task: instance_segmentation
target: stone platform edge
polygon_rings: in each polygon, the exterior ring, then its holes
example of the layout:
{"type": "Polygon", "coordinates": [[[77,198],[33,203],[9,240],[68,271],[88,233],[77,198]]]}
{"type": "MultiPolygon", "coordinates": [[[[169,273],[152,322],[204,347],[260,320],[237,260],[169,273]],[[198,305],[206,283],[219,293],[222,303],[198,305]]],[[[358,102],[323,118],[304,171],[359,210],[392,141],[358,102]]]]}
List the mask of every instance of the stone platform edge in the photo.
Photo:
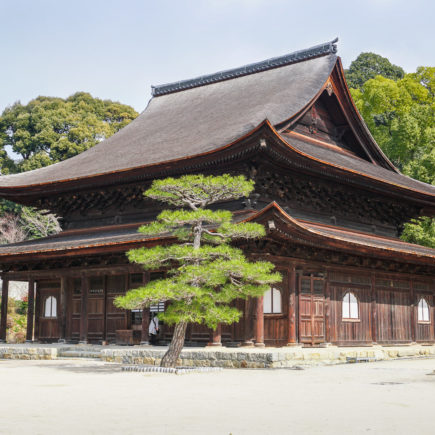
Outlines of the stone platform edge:
{"type": "MultiPolygon", "coordinates": [[[[325,348],[307,348],[297,347],[256,349],[258,348],[187,348],[183,349],[178,365],[189,367],[257,368],[291,368],[297,366],[309,366],[346,363],[354,361],[380,361],[404,358],[435,357],[435,345],[411,345],[407,346],[339,347],[332,346],[325,348]]],[[[0,344],[0,359],[35,360],[44,360],[88,358],[92,357],[108,363],[152,365],[159,365],[166,349],[148,346],[123,347],[90,345],[62,345],[58,344],[48,345],[39,344],[17,345],[0,344]]]]}

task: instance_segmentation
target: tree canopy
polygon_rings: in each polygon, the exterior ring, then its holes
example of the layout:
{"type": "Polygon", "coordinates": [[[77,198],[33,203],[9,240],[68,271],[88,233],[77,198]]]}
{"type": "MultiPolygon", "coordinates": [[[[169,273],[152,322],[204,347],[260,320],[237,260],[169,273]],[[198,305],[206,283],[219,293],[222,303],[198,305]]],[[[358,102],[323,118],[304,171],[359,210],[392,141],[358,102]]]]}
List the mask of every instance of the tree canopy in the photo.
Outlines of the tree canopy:
{"type": "Polygon", "coordinates": [[[142,265],[144,269],[156,270],[164,268],[168,271],[166,278],[149,282],[147,285],[130,291],[114,300],[117,306],[130,309],[147,307],[163,301],[170,301],[169,307],[159,317],[169,324],[176,324],[172,341],[167,353],[162,361],[162,366],[174,366],[183,346],[187,323],[204,324],[213,329],[220,323],[229,324],[238,321],[242,313],[230,303],[236,299],[262,296],[270,285],[281,280],[280,273],[273,272],[274,264],[264,261],[248,262],[241,250],[230,245],[231,241],[237,239],[253,239],[266,235],[263,226],[255,223],[233,223],[231,211],[225,210],[212,210],[207,207],[215,203],[248,196],[253,189],[253,182],[246,180],[243,176],[233,177],[229,175],[217,176],[187,175],[177,179],[171,178],[154,181],[151,188],[145,192],[145,196],[174,205],[176,209],[162,211],[154,222],[139,229],[141,233],[152,235],[168,233],[178,239],[178,243],[174,244],[135,249],[128,252],[128,260],[142,265]]]}
{"type": "Polygon", "coordinates": [[[138,114],[132,107],[108,100],[103,100],[92,97],[89,93],[78,92],[66,99],[40,96],[25,105],[18,102],[5,109],[0,117],[0,158],[2,162],[2,174],[31,170],[64,160],[80,153],[109,137],[132,121],[138,114]],[[6,150],[8,146],[22,158],[16,162],[7,156],[6,150]]]}
{"type": "Polygon", "coordinates": [[[394,65],[386,58],[374,53],[368,52],[363,52],[351,63],[349,68],[346,72],[346,79],[350,88],[361,89],[365,82],[370,79],[374,78],[379,75],[393,80],[397,80],[403,78],[405,74],[404,70],[399,66],[394,65]]]}
{"type": "MultiPolygon", "coordinates": [[[[61,161],[80,153],[112,135],[132,121],[138,114],[132,107],[109,100],[103,100],[92,97],[89,93],[78,92],[66,99],[40,96],[25,105],[18,102],[5,109],[0,117],[0,162],[2,175],[35,169],[61,161]],[[20,156],[18,160],[12,159],[7,153],[7,147],[20,156]]],[[[5,217],[6,221],[12,221],[19,225],[24,238],[37,238],[58,232],[60,228],[56,217],[6,200],[0,200],[0,215],[5,217]]],[[[6,224],[6,232],[11,233],[10,226],[6,224]]]]}
{"type": "MultiPolygon", "coordinates": [[[[375,139],[385,153],[400,170],[406,175],[429,184],[435,184],[435,67],[419,67],[415,73],[404,74],[401,79],[396,75],[391,76],[388,70],[380,75],[370,78],[357,88],[351,90],[354,101],[375,139]]],[[[401,237],[407,241],[421,244],[435,248],[435,242],[434,219],[424,218],[407,224],[401,237]]],[[[363,78],[365,72],[364,67],[360,73],[353,68],[353,73],[363,78]]],[[[347,78],[351,77],[350,84],[354,83],[352,74],[348,73],[347,78]]]]}

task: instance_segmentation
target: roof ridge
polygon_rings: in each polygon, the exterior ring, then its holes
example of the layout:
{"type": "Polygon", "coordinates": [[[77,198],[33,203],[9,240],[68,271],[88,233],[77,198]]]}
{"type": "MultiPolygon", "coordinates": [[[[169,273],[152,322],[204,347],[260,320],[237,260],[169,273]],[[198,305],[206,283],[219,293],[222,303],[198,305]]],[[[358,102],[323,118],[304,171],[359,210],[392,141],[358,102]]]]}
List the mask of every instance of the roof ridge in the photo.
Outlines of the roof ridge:
{"type": "Polygon", "coordinates": [[[338,38],[335,38],[334,40],[305,49],[297,51],[281,56],[268,59],[258,62],[231,69],[226,70],[194,78],[156,86],[151,86],[153,96],[155,97],[188,89],[235,78],[242,76],[256,73],[283,66],[317,57],[333,54],[337,52],[337,46],[338,38]]]}

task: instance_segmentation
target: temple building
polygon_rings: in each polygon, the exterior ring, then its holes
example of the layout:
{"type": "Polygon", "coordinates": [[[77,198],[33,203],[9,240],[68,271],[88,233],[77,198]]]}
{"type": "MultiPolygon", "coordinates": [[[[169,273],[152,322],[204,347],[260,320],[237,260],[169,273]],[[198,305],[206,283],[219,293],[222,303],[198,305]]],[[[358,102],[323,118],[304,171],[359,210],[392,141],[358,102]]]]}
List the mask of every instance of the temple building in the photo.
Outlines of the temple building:
{"type": "MultiPolygon", "coordinates": [[[[43,341],[147,343],[150,310],[131,312],[114,307],[114,297],[151,280],[160,278],[166,271],[143,272],[140,266],[128,262],[125,252],[133,248],[175,242],[171,236],[152,237],[137,233],[137,227],[154,219],[163,205],[142,196],[153,179],[186,174],[242,174],[255,181],[255,191],[249,198],[219,205],[234,212],[235,220],[263,223],[268,233],[265,238],[238,244],[250,258],[271,260],[282,274],[284,280],[258,299],[236,301],[244,315],[238,323],[212,331],[197,325],[187,328],[187,344],[262,345],[280,346],[301,344],[305,346],[434,343],[435,250],[399,240],[403,225],[412,218],[435,215],[435,187],[402,175],[382,152],[365,125],[350,96],[340,59],[336,54],[336,40],[312,48],[230,70],[152,88],[153,97],[142,114],[118,133],[79,155],[59,163],[33,171],[0,177],[0,197],[60,215],[63,231],[55,236],[0,246],[2,293],[0,339],[6,339],[8,281],[27,281],[29,305],[27,339],[43,341]]],[[[163,344],[171,338],[171,329],[163,324],[158,339],[163,344]]],[[[164,303],[150,308],[155,313],[165,309],[164,303]]]]}

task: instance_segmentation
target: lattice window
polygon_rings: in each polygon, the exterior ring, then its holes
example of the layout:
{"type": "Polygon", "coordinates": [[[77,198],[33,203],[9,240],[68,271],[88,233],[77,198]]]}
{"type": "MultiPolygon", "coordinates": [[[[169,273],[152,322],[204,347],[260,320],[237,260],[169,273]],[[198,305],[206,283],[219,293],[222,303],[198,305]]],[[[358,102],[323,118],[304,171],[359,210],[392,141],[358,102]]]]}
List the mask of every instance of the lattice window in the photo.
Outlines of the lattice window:
{"type": "Polygon", "coordinates": [[[165,310],[165,302],[159,302],[158,304],[150,305],[150,312],[164,312],[165,310]]]}
{"type": "Polygon", "coordinates": [[[342,303],[342,319],[345,320],[355,320],[359,319],[359,310],[358,301],[355,295],[351,292],[348,292],[344,295],[342,303]]]}
{"type": "Polygon", "coordinates": [[[280,290],[275,288],[271,288],[265,292],[263,299],[263,314],[278,314],[282,313],[282,307],[281,294],[280,290]]]}
{"type": "Polygon", "coordinates": [[[426,323],[430,322],[430,312],[429,305],[426,300],[425,298],[420,298],[418,305],[418,322],[424,322],[426,323]]]}
{"type": "Polygon", "coordinates": [[[56,318],[57,316],[57,301],[56,297],[52,296],[50,296],[46,298],[45,302],[44,313],[44,317],[49,318],[56,318]]]}

